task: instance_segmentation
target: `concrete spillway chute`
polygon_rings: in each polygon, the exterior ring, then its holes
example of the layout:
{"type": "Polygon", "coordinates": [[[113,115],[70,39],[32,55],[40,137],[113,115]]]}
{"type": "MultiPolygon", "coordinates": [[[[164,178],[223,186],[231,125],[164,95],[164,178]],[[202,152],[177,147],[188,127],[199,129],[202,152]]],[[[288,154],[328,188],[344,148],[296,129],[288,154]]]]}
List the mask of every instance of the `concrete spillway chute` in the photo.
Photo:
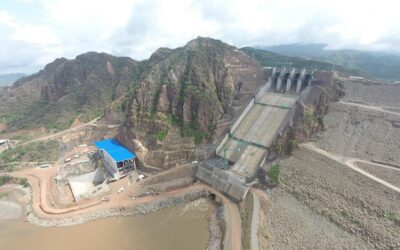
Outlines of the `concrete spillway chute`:
{"type": "Polygon", "coordinates": [[[307,69],[302,69],[302,70],[299,77],[297,81],[296,92],[296,93],[300,93],[302,87],[306,76],[307,71],[305,70],[307,69]]]}
{"type": "Polygon", "coordinates": [[[277,82],[277,86],[276,90],[279,91],[281,91],[282,85],[285,79],[285,76],[287,72],[287,69],[285,68],[283,68],[278,77],[277,82]]]}
{"type": "Polygon", "coordinates": [[[279,76],[280,76],[282,70],[277,68],[274,68],[273,71],[271,78],[272,88],[276,88],[279,76]]]}
{"type": "Polygon", "coordinates": [[[294,67],[291,71],[287,80],[286,88],[286,92],[290,92],[288,91],[292,88],[291,87],[295,80],[296,74],[296,70],[294,67]]]}

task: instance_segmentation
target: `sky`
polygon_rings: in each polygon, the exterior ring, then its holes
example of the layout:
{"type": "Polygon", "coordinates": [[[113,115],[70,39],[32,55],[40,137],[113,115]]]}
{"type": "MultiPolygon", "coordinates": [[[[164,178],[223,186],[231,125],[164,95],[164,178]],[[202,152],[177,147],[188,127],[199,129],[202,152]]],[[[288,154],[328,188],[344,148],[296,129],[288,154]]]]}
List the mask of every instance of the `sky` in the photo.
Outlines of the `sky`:
{"type": "Polygon", "coordinates": [[[119,56],[128,56],[137,60],[147,59],[158,47],[176,48],[199,36],[213,37],[238,47],[258,45],[262,46],[295,43],[327,43],[330,49],[339,49],[343,48],[400,52],[400,1],[394,0],[268,0],[126,0],[0,0],[0,74],[17,72],[34,73],[57,58],[62,57],[70,59],[88,51],[104,52],[119,56]]]}

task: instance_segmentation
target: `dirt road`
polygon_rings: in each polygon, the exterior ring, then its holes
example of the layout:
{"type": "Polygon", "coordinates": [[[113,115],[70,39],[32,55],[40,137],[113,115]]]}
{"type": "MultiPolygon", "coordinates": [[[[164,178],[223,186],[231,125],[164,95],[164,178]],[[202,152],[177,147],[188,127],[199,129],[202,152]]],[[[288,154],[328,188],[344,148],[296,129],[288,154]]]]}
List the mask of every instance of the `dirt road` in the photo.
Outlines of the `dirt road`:
{"type": "Polygon", "coordinates": [[[17,146],[21,146],[30,144],[35,142],[48,140],[56,138],[68,133],[77,131],[81,129],[89,126],[98,127],[102,127],[111,128],[109,129],[115,128],[121,125],[122,124],[95,124],[103,117],[98,117],[89,122],[75,127],[64,130],[54,134],[49,135],[39,138],[28,141],[17,145],[17,146]]]}
{"type": "Polygon", "coordinates": [[[366,109],[368,109],[372,110],[386,113],[394,115],[400,116],[400,114],[399,112],[391,111],[384,108],[395,108],[395,107],[377,106],[368,105],[364,104],[357,103],[345,101],[339,101],[339,103],[351,106],[354,106],[366,109]]]}
{"type": "Polygon", "coordinates": [[[57,133],[46,136],[28,141],[20,144],[16,146],[21,146],[30,144],[35,142],[47,140],[57,137],[70,132],[76,131],[84,127],[92,125],[102,118],[103,117],[98,117],[89,122],[78,126],[61,131],[57,133]]]}
{"type": "Polygon", "coordinates": [[[345,157],[332,154],[332,153],[328,152],[314,146],[313,144],[309,143],[304,143],[306,144],[301,144],[300,147],[303,147],[308,149],[325,156],[333,160],[351,168],[352,169],[369,178],[385,186],[390,189],[399,193],[400,193],[400,188],[395,186],[390,183],[375,176],[363,170],[356,165],[357,162],[361,162],[375,165],[378,167],[382,167],[389,168],[393,169],[395,167],[387,166],[382,164],[378,164],[371,162],[354,158],[345,157]]]}

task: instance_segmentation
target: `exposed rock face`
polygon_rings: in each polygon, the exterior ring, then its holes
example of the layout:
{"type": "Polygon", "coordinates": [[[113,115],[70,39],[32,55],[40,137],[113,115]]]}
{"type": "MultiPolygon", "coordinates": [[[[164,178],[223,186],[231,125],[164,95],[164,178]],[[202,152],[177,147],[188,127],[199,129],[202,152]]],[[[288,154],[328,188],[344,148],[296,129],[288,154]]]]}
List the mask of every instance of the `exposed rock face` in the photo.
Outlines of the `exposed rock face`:
{"type": "Polygon", "coordinates": [[[64,58],[58,59],[48,65],[42,70],[36,74],[19,80],[12,86],[0,92],[0,120],[4,121],[11,127],[19,128],[24,127],[37,127],[42,125],[49,128],[54,128],[61,129],[70,126],[77,117],[82,121],[87,121],[96,117],[102,114],[105,106],[126,92],[132,81],[132,73],[136,69],[137,62],[131,59],[115,57],[104,53],[89,52],[81,55],[72,60],[68,60],[64,58]]]}
{"type": "Polygon", "coordinates": [[[130,110],[127,121],[127,126],[136,129],[152,129],[153,132],[164,128],[163,119],[171,119],[173,123],[179,126],[184,134],[198,135],[199,139],[210,138],[213,134],[219,120],[228,117],[233,118],[256,91],[259,86],[264,83],[264,72],[258,63],[236,48],[217,40],[206,38],[198,38],[189,42],[186,46],[174,50],[160,49],[153,54],[145,67],[146,73],[135,86],[133,93],[130,99],[130,110]],[[158,128],[154,128],[156,123],[149,124],[150,120],[158,120],[158,128]],[[168,118],[162,115],[169,114],[168,118]]]}

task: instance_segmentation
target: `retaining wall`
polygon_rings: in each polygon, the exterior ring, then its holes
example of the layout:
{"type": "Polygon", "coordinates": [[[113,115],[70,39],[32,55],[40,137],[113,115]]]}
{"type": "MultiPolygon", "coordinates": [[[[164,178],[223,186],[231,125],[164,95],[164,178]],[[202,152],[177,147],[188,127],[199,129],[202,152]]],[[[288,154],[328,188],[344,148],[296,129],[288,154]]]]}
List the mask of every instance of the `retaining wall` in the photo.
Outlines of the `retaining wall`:
{"type": "Polygon", "coordinates": [[[225,194],[233,200],[238,203],[240,203],[246,195],[252,185],[246,185],[244,180],[240,180],[239,178],[235,178],[233,175],[221,170],[215,168],[209,169],[205,167],[199,166],[196,173],[196,178],[209,185],[213,187],[219,191],[225,194]]]}
{"type": "Polygon", "coordinates": [[[174,168],[170,170],[165,171],[158,174],[142,181],[140,186],[144,186],[157,184],[165,182],[173,181],[174,180],[188,177],[192,177],[195,175],[195,171],[196,171],[195,167],[189,165],[187,166],[183,166],[174,168]]]}
{"type": "Polygon", "coordinates": [[[233,133],[233,132],[237,127],[240,123],[245,117],[251,109],[255,103],[255,98],[253,97],[249,103],[238,118],[237,119],[232,126],[230,130],[231,133],[233,133]]]}

